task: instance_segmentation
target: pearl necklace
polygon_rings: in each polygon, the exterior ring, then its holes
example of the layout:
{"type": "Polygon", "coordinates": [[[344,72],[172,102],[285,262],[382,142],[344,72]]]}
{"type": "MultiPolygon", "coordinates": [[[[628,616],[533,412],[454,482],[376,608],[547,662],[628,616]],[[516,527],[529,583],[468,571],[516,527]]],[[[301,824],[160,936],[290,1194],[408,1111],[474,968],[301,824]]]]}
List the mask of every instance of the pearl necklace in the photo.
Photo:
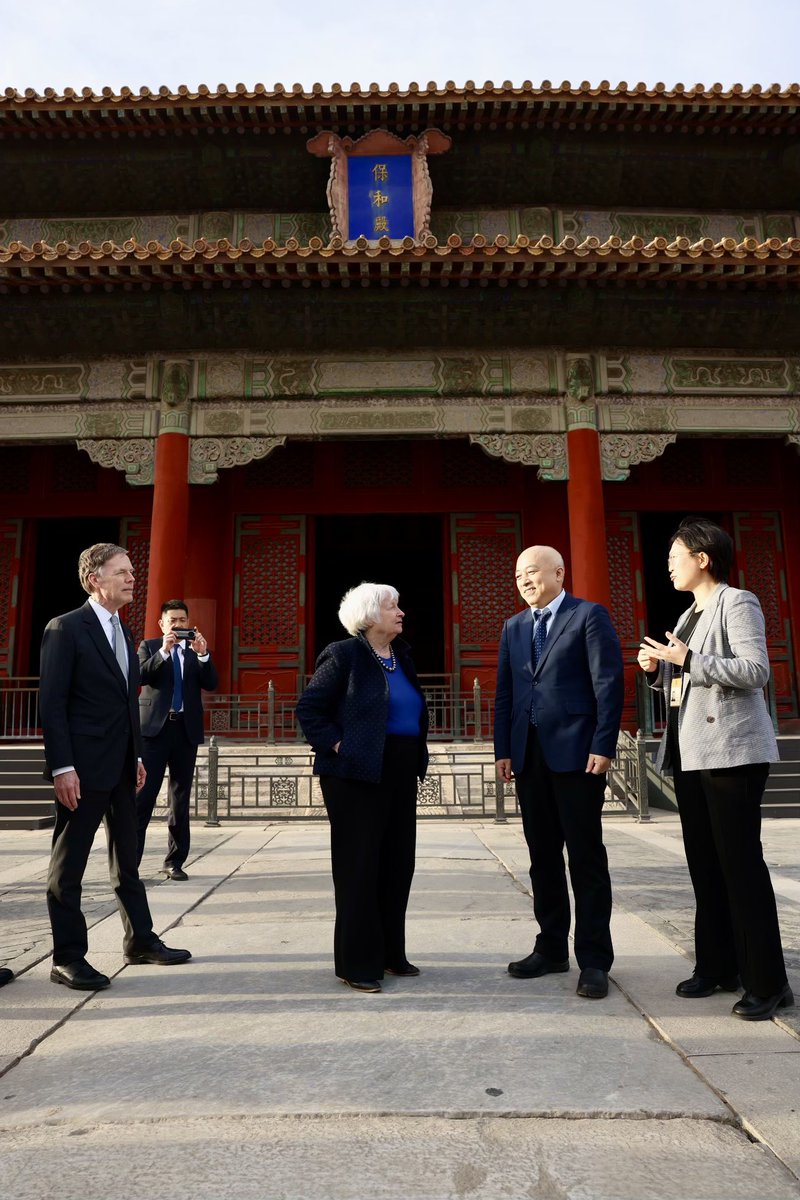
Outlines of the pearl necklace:
{"type": "Polygon", "coordinates": [[[397,666],[396,658],[392,646],[389,646],[390,662],[387,663],[369,641],[365,638],[366,642],[374,656],[384,670],[390,673],[395,671],[397,666]]]}

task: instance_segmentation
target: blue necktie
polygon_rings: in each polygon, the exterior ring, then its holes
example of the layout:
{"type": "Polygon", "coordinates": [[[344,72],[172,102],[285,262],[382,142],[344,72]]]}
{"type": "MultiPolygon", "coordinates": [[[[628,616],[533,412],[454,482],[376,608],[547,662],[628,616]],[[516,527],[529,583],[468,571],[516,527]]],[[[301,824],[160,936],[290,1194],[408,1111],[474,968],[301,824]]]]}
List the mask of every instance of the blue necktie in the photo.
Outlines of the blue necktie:
{"type": "Polygon", "coordinates": [[[534,613],[533,658],[533,664],[534,668],[537,666],[543,651],[547,635],[547,623],[552,615],[550,609],[540,610],[536,609],[534,613]]]}
{"type": "MultiPolygon", "coordinates": [[[[534,630],[532,642],[532,658],[534,672],[542,654],[546,640],[547,628],[547,622],[552,615],[550,609],[540,610],[536,609],[533,614],[534,618],[534,630]]],[[[532,699],[530,717],[530,724],[537,725],[535,712],[532,699]]]]}
{"type": "Polygon", "coordinates": [[[173,686],[172,711],[178,712],[182,710],[183,706],[183,684],[180,657],[179,654],[179,647],[175,645],[172,651],[173,675],[174,679],[173,686]]]}

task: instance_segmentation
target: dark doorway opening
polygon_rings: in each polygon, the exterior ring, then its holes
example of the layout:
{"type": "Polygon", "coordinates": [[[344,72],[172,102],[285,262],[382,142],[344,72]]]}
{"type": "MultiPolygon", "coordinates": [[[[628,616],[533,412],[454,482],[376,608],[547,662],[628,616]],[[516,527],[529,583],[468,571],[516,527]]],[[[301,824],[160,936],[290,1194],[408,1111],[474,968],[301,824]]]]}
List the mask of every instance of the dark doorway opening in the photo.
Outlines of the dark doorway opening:
{"type": "Polygon", "coordinates": [[[346,590],[366,580],[391,585],[400,592],[400,606],[406,614],[403,637],[412,646],[415,665],[419,674],[439,674],[445,671],[442,529],[442,517],[434,515],[359,515],[355,516],[321,516],[316,519],[315,585],[315,634],[314,657],[328,643],[348,636],[336,617],[340,602],[346,590]]]}
{"type": "MultiPolygon", "coordinates": [[[[681,522],[688,514],[684,511],[672,512],[640,513],[640,523],[647,622],[646,634],[662,641],[666,632],[673,630],[678,617],[693,603],[692,593],[676,592],[669,579],[667,561],[671,537],[681,522]]],[[[706,517],[727,528],[728,523],[724,514],[707,512],[692,514],[706,517]]]]}
{"type": "Polygon", "coordinates": [[[120,524],[117,518],[42,519],[37,524],[37,539],[31,615],[31,636],[28,674],[38,677],[41,639],[44,628],[50,619],[80,606],[88,598],[78,580],[78,560],[82,550],[96,543],[104,541],[118,543],[120,524]]]}

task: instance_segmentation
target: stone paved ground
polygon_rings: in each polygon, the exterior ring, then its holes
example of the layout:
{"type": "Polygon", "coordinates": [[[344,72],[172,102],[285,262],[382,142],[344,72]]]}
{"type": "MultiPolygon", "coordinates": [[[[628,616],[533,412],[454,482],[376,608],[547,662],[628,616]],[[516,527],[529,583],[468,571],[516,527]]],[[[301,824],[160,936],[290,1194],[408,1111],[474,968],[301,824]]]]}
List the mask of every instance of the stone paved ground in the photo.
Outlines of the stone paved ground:
{"type": "MultiPolygon", "coordinates": [[[[331,966],[331,892],[326,824],[318,822],[195,827],[189,883],[158,881],[163,827],[157,829],[143,867],[156,925],[170,944],[190,947],[194,961],[182,968],[124,968],[101,836],[91,858],[86,891],[91,961],[114,977],[110,990],[89,997],[49,984],[48,933],[43,897],[50,833],[0,834],[0,945],[21,977],[0,992],[0,1192],[9,1200],[59,1196],[60,1200],[151,1200],[167,1191],[177,1200],[360,1200],[371,1197],[560,1200],[800,1200],[800,1022],[795,1008],[775,1022],[748,1024],[732,1019],[728,994],[690,1003],[674,997],[674,983],[688,973],[693,911],[676,818],[659,813],[649,825],[614,816],[605,825],[615,891],[613,986],[606,1001],[593,1003],[575,997],[575,971],[534,981],[510,980],[504,963],[529,951],[533,936],[525,849],[518,822],[420,821],[417,873],[409,916],[410,946],[424,973],[416,980],[388,980],[382,997],[359,996],[336,983],[331,966]]],[[[779,901],[791,981],[800,999],[800,821],[765,822],[764,842],[779,901]]]]}

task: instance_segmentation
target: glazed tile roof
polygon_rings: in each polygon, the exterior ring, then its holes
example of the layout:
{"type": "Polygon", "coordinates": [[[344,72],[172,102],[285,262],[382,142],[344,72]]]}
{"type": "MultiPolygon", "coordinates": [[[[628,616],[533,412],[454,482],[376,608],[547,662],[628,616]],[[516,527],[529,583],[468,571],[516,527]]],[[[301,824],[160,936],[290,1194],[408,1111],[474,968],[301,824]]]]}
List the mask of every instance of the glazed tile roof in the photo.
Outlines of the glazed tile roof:
{"type": "Polygon", "coordinates": [[[466,240],[454,234],[442,245],[431,235],[416,245],[411,238],[395,245],[387,238],[371,244],[362,238],[348,246],[336,237],[327,246],[317,237],[304,246],[292,238],[279,245],[270,238],[258,245],[250,241],[173,241],[167,246],[154,241],[71,245],[67,243],[0,246],[0,290],[99,288],[109,290],[157,284],[184,288],[241,285],[362,286],[478,284],[519,285],[593,281],[599,285],[655,282],[725,286],[798,284],[800,280],[800,238],[736,241],[729,237],[719,241],[633,237],[628,240],[566,237],[557,244],[547,235],[534,240],[521,235],[513,242],[501,235],[490,242],[482,234],[466,240]]]}
{"type": "Polygon", "coordinates": [[[357,116],[359,123],[373,125],[501,128],[542,124],[605,128],[759,132],[800,129],[800,85],[713,85],[674,86],[602,82],[598,85],[544,82],[539,85],[467,81],[462,88],[450,80],[443,85],[410,83],[405,89],[395,82],[381,88],[377,83],[304,87],[277,83],[270,90],[264,84],[189,88],[120,88],[118,93],[108,86],[96,94],[89,87],[60,94],[47,87],[42,95],[29,88],[22,93],[8,87],[0,97],[0,136],[10,133],[140,132],[161,129],[190,131],[197,128],[256,129],[285,129],[306,132],[347,123],[357,116]]]}

